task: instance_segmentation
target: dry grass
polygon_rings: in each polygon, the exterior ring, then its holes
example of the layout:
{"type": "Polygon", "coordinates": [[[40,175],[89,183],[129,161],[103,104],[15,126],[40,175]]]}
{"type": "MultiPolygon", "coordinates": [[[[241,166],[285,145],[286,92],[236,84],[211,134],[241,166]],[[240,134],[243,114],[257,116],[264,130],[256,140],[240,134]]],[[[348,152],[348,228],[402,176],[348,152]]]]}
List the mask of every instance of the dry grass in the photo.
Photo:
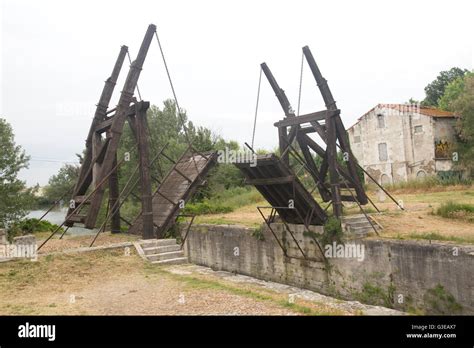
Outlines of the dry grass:
{"type": "MultiPolygon", "coordinates": [[[[84,247],[89,247],[92,241],[94,236],[90,235],[65,235],[63,239],[59,239],[59,234],[48,241],[40,250],[40,254],[42,254],[84,247]]],[[[124,242],[132,241],[140,239],[140,237],[135,235],[121,233],[119,234],[113,234],[109,232],[104,232],[99,235],[94,244],[94,246],[101,246],[124,242]]],[[[35,234],[39,245],[48,237],[50,233],[45,233],[35,234]]]]}
{"type": "MultiPolygon", "coordinates": [[[[406,210],[402,211],[387,196],[383,202],[378,201],[380,197],[377,191],[368,191],[369,196],[376,204],[383,214],[377,218],[384,228],[381,237],[393,238],[418,239],[422,235],[443,236],[442,240],[450,240],[460,243],[474,243],[474,224],[464,219],[448,219],[437,216],[432,213],[443,203],[450,201],[462,204],[474,204],[474,186],[437,186],[428,191],[414,192],[410,189],[402,190],[392,193],[396,199],[402,201],[406,210]]],[[[227,224],[239,224],[251,227],[262,225],[263,221],[256,208],[258,204],[251,204],[238,209],[231,213],[200,216],[196,223],[227,224]]],[[[353,204],[350,208],[346,209],[346,213],[351,214],[359,213],[359,208],[353,204]]],[[[376,211],[368,204],[365,209],[372,213],[376,211]]]]}
{"type": "Polygon", "coordinates": [[[59,254],[40,257],[37,262],[23,261],[0,263],[0,315],[166,315],[288,315],[311,314],[355,314],[350,312],[328,307],[323,304],[299,300],[293,304],[288,303],[287,296],[267,289],[262,289],[255,285],[230,283],[216,276],[198,274],[186,275],[173,274],[162,268],[146,263],[133,251],[128,257],[122,249],[111,251],[100,251],[77,254],[59,254]]]}

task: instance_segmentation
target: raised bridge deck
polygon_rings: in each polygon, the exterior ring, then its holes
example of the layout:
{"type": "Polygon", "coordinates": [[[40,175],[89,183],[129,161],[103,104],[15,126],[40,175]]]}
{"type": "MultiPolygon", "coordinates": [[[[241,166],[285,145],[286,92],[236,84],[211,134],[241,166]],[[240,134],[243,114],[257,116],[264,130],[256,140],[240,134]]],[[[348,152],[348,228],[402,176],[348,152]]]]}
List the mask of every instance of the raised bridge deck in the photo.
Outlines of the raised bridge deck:
{"type": "MultiPolygon", "coordinates": [[[[155,234],[162,235],[174,224],[176,217],[179,213],[181,201],[187,202],[195,192],[197,188],[205,183],[205,179],[209,171],[216,163],[217,154],[214,152],[208,152],[201,154],[194,153],[187,151],[176,163],[170,170],[156,190],[153,196],[152,204],[153,208],[153,221],[155,230],[155,234]]],[[[142,214],[140,213],[130,227],[129,232],[135,234],[142,234],[142,214]]]]}
{"type": "Polygon", "coordinates": [[[285,222],[294,224],[321,225],[326,221],[327,217],[325,212],[306,189],[292,170],[280,161],[279,157],[273,154],[259,155],[258,154],[256,164],[249,162],[241,162],[235,164],[241,171],[245,177],[247,184],[252,184],[277,211],[280,216],[285,222]],[[292,201],[294,205],[294,209],[288,209],[292,201]]]}

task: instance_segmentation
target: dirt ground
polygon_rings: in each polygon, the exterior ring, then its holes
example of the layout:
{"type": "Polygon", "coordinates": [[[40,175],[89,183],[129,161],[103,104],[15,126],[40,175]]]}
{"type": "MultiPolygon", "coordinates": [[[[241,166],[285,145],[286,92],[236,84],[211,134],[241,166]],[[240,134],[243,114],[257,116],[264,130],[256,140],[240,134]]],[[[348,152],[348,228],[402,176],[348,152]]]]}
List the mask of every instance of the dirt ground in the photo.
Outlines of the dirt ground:
{"type": "Polygon", "coordinates": [[[36,262],[25,260],[0,263],[0,315],[168,315],[273,315],[330,314],[350,315],[359,314],[357,310],[343,309],[312,301],[304,301],[299,299],[293,303],[288,302],[288,295],[262,288],[252,284],[234,284],[213,275],[196,273],[181,275],[170,272],[166,268],[150,264],[140,258],[133,248],[128,256],[124,249],[71,254],[57,254],[40,257],[36,262]]]}

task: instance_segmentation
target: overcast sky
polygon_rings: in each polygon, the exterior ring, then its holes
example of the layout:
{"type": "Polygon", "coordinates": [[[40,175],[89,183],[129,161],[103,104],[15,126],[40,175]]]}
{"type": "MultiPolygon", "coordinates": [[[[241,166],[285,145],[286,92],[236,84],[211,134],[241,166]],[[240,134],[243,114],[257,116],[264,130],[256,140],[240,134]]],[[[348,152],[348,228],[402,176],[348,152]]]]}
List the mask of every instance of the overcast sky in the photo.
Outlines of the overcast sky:
{"type": "MultiPolygon", "coordinates": [[[[357,118],[378,103],[404,103],[410,98],[423,99],[423,87],[435,78],[440,71],[456,66],[473,70],[473,1],[398,1],[394,2],[370,1],[168,1],[41,1],[1,0],[0,72],[1,80],[0,115],[13,126],[17,141],[31,157],[30,168],[20,174],[29,185],[46,184],[49,177],[57,172],[62,163],[76,160],[75,153],[81,152],[104,81],[109,75],[122,44],[128,45],[133,59],[149,23],[156,23],[181,105],[195,124],[208,127],[228,139],[250,142],[252,130],[260,63],[266,61],[296,110],[300,73],[301,49],[305,44],[309,46],[338,103],[346,127],[351,126],[357,118]]],[[[149,52],[139,83],[143,98],[159,105],[172,95],[155,40],[149,52]]],[[[272,124],[284,116],[267,81],[263,78],[255,147],[271,149],[277,145],[277,130],[272,124]]],[[[309,68],[304,66],[301,113],[323,110],[324,106],[309,68]]],[[[116,102],[125,74],[123,70],[112,104],[116,102]]]]}

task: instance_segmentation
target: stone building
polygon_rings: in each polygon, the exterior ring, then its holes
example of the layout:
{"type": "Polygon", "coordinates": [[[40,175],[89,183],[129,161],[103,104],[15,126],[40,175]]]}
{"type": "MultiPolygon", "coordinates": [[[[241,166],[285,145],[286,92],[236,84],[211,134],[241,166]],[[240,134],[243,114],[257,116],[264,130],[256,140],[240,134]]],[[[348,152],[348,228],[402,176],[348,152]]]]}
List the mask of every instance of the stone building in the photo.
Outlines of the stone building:
{"type": "MultiPolygon", "coordinates": [[[[443,176],[452,176],[453,159],[457,159],[451,148],[455,140],[455,127],[456,118],[452,113],[433,108],[422,107],[417,105],[391,104],[379,104],[362,116],[358,120],[348,131],[351,148],[360,165],[381,184],[388,184],[436,174],[443,176]]],[[[365,181],[370,182],[366,176],[365,181]]]]}

